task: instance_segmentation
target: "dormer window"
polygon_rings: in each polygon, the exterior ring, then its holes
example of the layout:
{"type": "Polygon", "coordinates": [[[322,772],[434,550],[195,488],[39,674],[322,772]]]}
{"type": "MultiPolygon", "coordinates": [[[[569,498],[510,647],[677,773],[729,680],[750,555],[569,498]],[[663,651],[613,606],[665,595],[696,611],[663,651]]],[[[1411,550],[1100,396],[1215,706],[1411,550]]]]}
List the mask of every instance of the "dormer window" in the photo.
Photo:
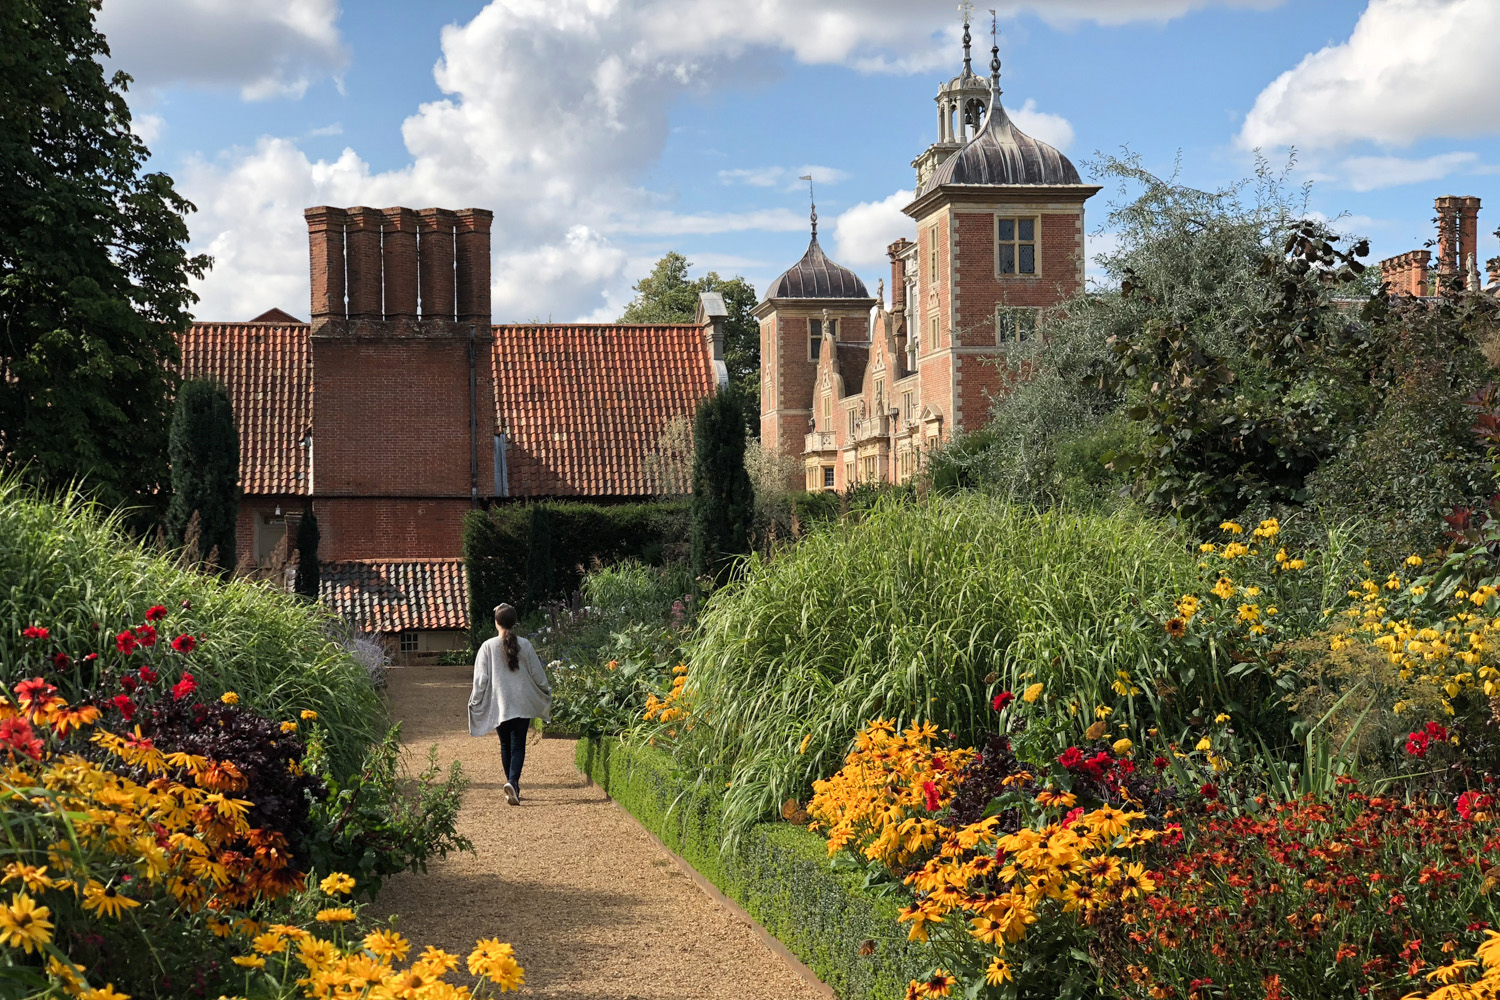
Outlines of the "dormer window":
{"type": "Polygon", "coordinates": [[[997,270],[1000,275],[1034,276],[1037,272],[1037,219],[1033,217],[997,217],[997,270]]]}

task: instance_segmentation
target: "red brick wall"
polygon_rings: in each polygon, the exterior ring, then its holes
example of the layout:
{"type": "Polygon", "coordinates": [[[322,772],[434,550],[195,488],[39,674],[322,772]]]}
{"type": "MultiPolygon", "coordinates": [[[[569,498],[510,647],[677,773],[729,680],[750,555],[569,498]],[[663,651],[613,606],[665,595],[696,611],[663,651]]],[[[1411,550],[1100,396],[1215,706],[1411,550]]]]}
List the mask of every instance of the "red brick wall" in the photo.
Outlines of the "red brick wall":
{"type": "MultiPolygon", "coordinates": [[[[809,416],[813,415],[819,363],[808,359],[810,319],[822,317],[815,299],[779,310],[761,320],[762,346],[762,370],[773,376],[762,381],[762,442],[768,447],[779,449],[783,454],[798,457],[802,455],[809,416]]],[[[836,322],[839,340],[843,342],[866,342],[869,338],[868,310],[840,311],[830,309],[830,315],[836,322]]],[[[859,393],[860,387],[857,382],[845,386],[845,393],[859,393]]]]}
{"type": "MultiPolygon", "coordinates": [[[[993,317],[998,306],[1049,307],[1081,292],[1078,266],[1084,249],[1081,215],[1052,213],[1040,215],[1040,273],[1034,277],[997,275],[995,255],[995,212],[967,212],[957,214],[959,237],[958,292],[960,343],[965,346],[993,347],[995,340],[993,317]]],[[[1017,210],[1016,215],[1028,214],[1027,210],[1017,210]]]]}
{"type": "MultiPolygon", "coordinates": [[[[378,334],[382,327],[375,325],[376,335],[353,337],[312,335],[313,366],[317,382],[313,398],[313,482],[315,495],[434,496],[470,496],[470,403],[467,335],[421,337],[378,334]]],[[[476,403],[480,497],[493,493],[493,394],[490,384],[488,340],[489,328],[480,329],[476,347],[476,403]]]]}
{"type": "Polygon", "coordinates": [[[353,498],[319,498],[313,502],[320,529],[320,559],[330,561],[359,559],[452,558],[462,555],[462,521],[471,508],[467,500],[410,498],[373,499],[353,498]]]}

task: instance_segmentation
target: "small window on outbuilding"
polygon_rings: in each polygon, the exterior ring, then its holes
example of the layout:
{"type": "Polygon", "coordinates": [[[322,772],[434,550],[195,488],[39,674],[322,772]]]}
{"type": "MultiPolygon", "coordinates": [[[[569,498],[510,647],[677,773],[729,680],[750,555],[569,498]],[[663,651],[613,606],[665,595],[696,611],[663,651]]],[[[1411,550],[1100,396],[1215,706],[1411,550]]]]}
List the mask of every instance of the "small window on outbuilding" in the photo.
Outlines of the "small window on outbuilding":
{"type": "Polygon", "coordinates": [[[399,650],[403,653],[413,653],[418,651],[419,645],[419,632],[411,630],[406,630],[400,633],[399,642],[399,650]]]}

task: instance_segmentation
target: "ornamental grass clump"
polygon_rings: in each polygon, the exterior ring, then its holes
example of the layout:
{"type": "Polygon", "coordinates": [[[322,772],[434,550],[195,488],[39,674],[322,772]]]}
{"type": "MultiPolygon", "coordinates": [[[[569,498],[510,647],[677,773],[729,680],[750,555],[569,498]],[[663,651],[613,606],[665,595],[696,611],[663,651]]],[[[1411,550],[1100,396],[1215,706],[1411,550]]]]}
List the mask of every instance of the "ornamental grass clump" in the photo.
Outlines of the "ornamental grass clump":
{"type": "Polygon", "coordinates": [[[1122,669],[1149,691],[1159,679],[1180,692],[1171,711],[1197,706],[1198,696],[1223,680],[1213,660],[1189,683],[1164,655],[1161,636],[1136,627],[1137,607],[1159,597],[1167,603],[1197,579],[1185,539],[1161,522],[1126,515],[1106,516],[1057,510],[1036,512],[973,494],[916,503],[879,505],[856,523],[831,524],[774,557],[751,556],[739,581],[712,595],[687,654],[693,670],[686,697],[704,716],[694,730],[701,738],[678,752],[726,788],[725,825],[737,831],[774,812],[788,798],[803,798],[813,781],[839,762],[868,718],[893,718],[900,726],[926,718],[970,743],[984,732],[986,676],[994,672],[1004,687],[1025,687],[1021,675],[1073,692],[1084,705],[1104,701],[1122,669]]]}
{"type": "Polygon", "coordinates": [[[327,750],[339,774],[358,773],[366,747],[378,740],[385,726],[384,709],[363,667],[329,639],[320,610],[247,579],[224,582],[180,565],[174,559],[148,553],[125,533],[121,520],[74,493],[43,501],[29,494],[14,477],[0,478],[0,621],[0,679],[11,683],[38,674],[50,674],[64,695],[75,700],[99,684],[102,669],[133,669],[148,652],[169,658],[198,648],[194,674],[209,700],[234,690],[244,706],[274,719],[287,704],[316,710],[329,730],[327,750]],[[107,626],[124,621],[140,622],[123,638],[107,626]],[[163,620],[145,621],[147,606],[160,606],[168,613],[163,620]],[[45,628],[45,637],[26,636],[26,628],[45,628]]]}

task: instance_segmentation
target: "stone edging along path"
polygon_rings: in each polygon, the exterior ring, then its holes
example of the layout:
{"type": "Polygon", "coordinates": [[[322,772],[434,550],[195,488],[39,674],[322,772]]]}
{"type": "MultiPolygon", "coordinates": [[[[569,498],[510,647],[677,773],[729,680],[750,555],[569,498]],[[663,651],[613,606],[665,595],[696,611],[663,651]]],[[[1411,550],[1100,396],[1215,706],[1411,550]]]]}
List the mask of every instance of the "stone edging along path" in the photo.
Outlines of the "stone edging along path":
{"type": "Polygon", "coordinates": [[[766,941],[767,934],[734,906],[685,871],[686,866],[575,768],[573,740],[533,739],[528,748],[520,807],[507,806],[500,794],[499,741],[468,737],[465,708],[472,672],[470,667],[411,667],[389,672],[392,717],[402,722],[404,741],[420,761],[436,743],[440,761],[460,760],[472,781],[460,818],[460,831],[474,841],[476,851],[433,862],[427,874],[392,878],[373,905],[373,913],[397,916],[399,929],[420,947],[430,944],[464,955],[479,937],[497,937],[512,944],[527,974],[522,996],[578,1000],[821,1000],[833,994],[766,941]]]}

